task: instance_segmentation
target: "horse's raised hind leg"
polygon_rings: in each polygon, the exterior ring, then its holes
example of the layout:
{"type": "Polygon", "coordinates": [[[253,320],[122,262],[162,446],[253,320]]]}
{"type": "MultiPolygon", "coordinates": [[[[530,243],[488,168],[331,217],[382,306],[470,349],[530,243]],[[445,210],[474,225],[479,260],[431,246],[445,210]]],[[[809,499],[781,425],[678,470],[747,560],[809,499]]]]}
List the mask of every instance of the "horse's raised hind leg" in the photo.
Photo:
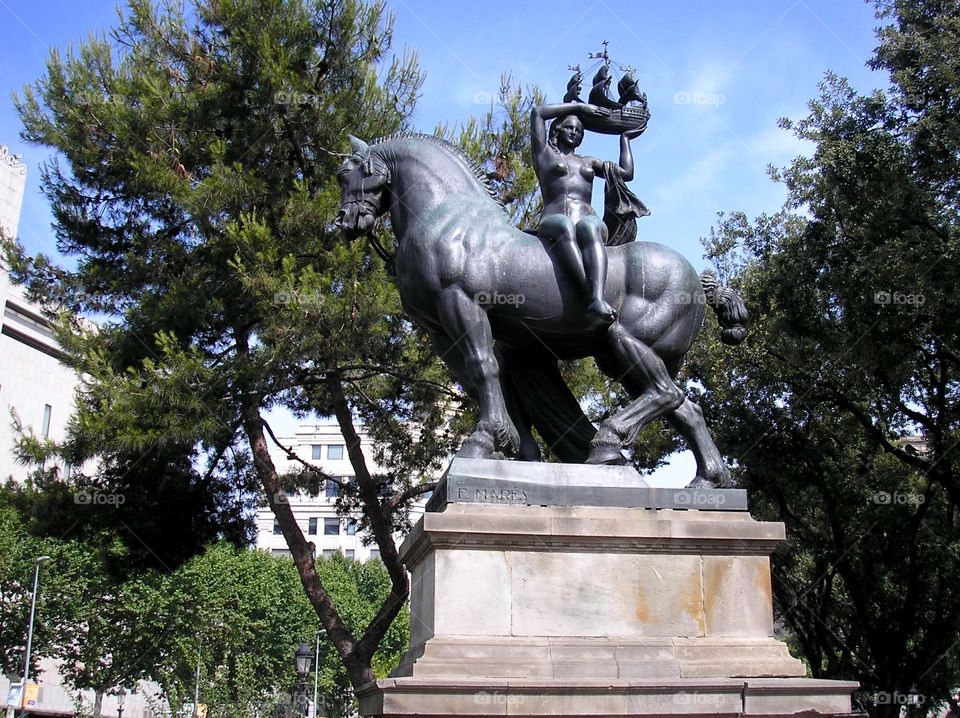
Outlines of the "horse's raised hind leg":
{"type": "Polygon", "coordinates": [[[683,437],[695,457],[697,464],[697,474],[695,479],[689,484],[688,488],[711,488],[730,485],[730,473],[706,427],[702,411],[697,403],[685,398],[683,402],[676,410],[663,416],[683,437]]]}
{"type": "Polygon", "coordinates": [[[618,322],[613,325],[607,334],[611,348],[613,361],[605,363],[612,379],[629,382],[638,397],[618,413],[602,422],[591,444],[591,451],[586,463],[619,463],[623,461],[619,449],[634,442],[641,429],[653,420],[680,407],[686,399],[674,382],[662,360],[652,349],[631,334],[618,322]]]}
{"type": "Polygon", "coordinates": [[[499,365],[494,352],[492,331],[485,311],[460,290],[450,288],[439,295],[439,318],[446,336],[462,357],[462,377],[472,389],[479,404],[480,420],[475,430],[465,441],[457,455],[466,457],[489,458],[499,450],[509,457],[517,453],[520,443],[518,432],[508,414],[499,378],[499,365]]]}

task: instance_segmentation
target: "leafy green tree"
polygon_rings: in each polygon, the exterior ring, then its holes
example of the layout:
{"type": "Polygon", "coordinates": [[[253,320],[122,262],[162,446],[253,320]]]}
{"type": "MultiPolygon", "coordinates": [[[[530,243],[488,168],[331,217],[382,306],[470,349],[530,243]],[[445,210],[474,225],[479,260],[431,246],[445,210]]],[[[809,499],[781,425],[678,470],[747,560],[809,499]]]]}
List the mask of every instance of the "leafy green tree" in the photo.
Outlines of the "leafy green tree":
{"type": "MultiPolygon", "coordinates": [[[[381,4],[347,0],[198,1],[190,9],[133,0],[110,37],[94,37],[66,55],[52,53],[45,76],[17,100],[27,140],[56,150],[59,158],[44,167],[44,187],[53,205],[59,250],[77,261],[75,270],[62,270],[43,258],[29,260],[14,248],[8,259],[33,296],[57,303],[66,310],[98,314],[97,332],[62,317],[60,339],[84,381],[66,445],[60,449],[76,465],[97,454],[103,467],[96,480],[129,481],[146,456],[155,456],[178,472],[195,465],[243,491],[251,475],[280,523],[309,599],[355,687],[372,679],[375,651],[405,602],[409,587],[391,535],[408,501],[431,487],[418,487],[419,477],[447,453],[454,439],[437,404],[458,400],[445,373],[402,316],[395,290],[382,266],[365,256],[364,247],[335,244],[324,233],[339,203],[334,177],[348,131],[371,138],[399,129],[414,103],[421,80],[414,56],[390,59],[391,17],[381,4]],[[265,411],[281,403],[298,413],[314,412],[338,418],[357,480],[344,488],[355,497],[380,550],[393,587],[367,626],[351,629],[344,621],[315,568],[310,548],[282,495],[283,485],[269,454],[265,411]],[[379,442],[389,442],[388,476],[372,477],[361,454],[354,420],[362,416],[379,442]]],[[[308,477],[334,480],[307,466],[308,477]]]]}
{"type": "Polygon", "coordinates": [[[149,675],[143,657],[152,633],[145,630],[140,619],[145,613],[137,609],[131,592],[136,584],[118,584],[107,569],[108,559],[122,560],[124,548],[117,538],[106,533],[86,541],[34,537],[26,529],[28,522],[15,506],[8,488],[0,496],[0,551],[5,558],[0,569],[0,659],[4,671],[22,674],[35,558],[43,554],[52,557],[43,565],[35,622],[31,673],[35,672],[39,658],[52,656],[61,660],[60,674],[77,690],[93,689],[96,710],[105,692],[119,685],[132,685],[149,675]]]}
{"type": "Polygon", "coordinates": [[[193,700],[198,663],[200,668],[200,701],[207,704],[211,716],[251,716],[256,706],[293,686],[293,650],[316,633],[316,618],[302,590],[294,564],[286,559],[272,557],[266,552],[241,549],[222,543],[213,546],[155,584],[144,607],[151,603],[158,617],[156,649],[149,653],[151,678],[161,686],[172,713],[193,700]]]}
{"type": "MultiPolygon", "coordinates": [[[[16,511],[0,498],[0,554],[4,557],[0,564],[0,668],[4,673],[22,675],[25,653],[35,557],[45,555],[53,556],[53,543],[32,537],[25,530],[16,511]]],[[[56,627],[65,621],[65,604],[59,602],[52,605],[45,599],[51,589],[56,591],[56,573],[53,577],[54,585],[48,582],[48,571],[44,571],[42,591],[38,598],[33,648],[33,655],[35,659],[49,654],[51,644],[56,634],[56,627]]],[[[35,663],[30,668],[35,671],[35,663]]]]}
{"type": "MultiPolygon", "coordinates": [[[[359,631],[374,617],[376,610],[390,590],[389,577],[381,561],[374,559],[362,563],[349,560],[338,551],[331,557],[318,560],[318,570],[325,585],[330,586],[333,597],[348,625],[355,631],[359,631]]],[[[333,718],[355,714],[356,703],[351,685],[335,654],[327,645],[322,645],[318,682],[320,711],[333,718]]],[[[377,678],[385,678],[398,664],[409,643],[409,612],[405,609],[398,616],[389,629],[372,661],[372,667],[377,678]]]]}
{"type": "MultiPolygon", "coordinates": [[[[33,672],[40,657],[58,658],[60,675],[74,691],[93,691],[92,715],[98,715],[103,697],[119,687],[135,691],[142,680],[159,684],[166,705],[155,708],[171,715],[193,700],[198,663],[200,668],[200,698],[216,718],[238,718],[263,713],[263,706],[288,705],[296,680],[292,652],[303,640],[312,646],[319,625],[292,561],[262,551],[243,549],[221,541],[171,572],[144,570],[120,579],[109,567],[110,561],[122,561],[125,548],[116,537],[73,539],[35,538],[24,529],[28,524],[6,489],[0,496],[0,547],[6,560],[0,566],[0,656],[3,671],[21,673],[34,560],[39,554],[52,556],[43,569],[34,636],[33,672]]],[[[362,632],[391,590],[391,580],[381,561],[354,563],[341,554],[317,560],[317,570],[351,631],[362,632]]],[[[348,715],[354,704],[350,680],[335,649],[323,643],[318,676],[322,705],[328,715],[348,715]]],[[[409,617],[403,610],[389,629],[371,663],[376,677],[383,677],[396,666],[407,644],[409,617]]]]}
{"type": "Polygon", "coordinates": [[[750,490],[755,512],[787,523],[789,542],[775,554],[774,589],[779,611],[813,676],[860,680],[862,701],[874,716],[896,716],[906,701],[911,715],[923,715],[948,699],[960,681],[960,529],[957,522],[960,487],[955,448],[960,437],[960,308],[955,287],[960,240],[957,162],[960,157],[960,61],[951,49],[960,43],[960,7],[956,2],[881,2],[880,44],[871,65],[890,72],[891,87],[861,96],[841,77],[827,75],[806,119],[782,124],[810,143],[813,151],[773,175],[787,187],[788,201],[782,211],[750,221],[740,213],[724,217],[708,242],[710,255],[743,292],[754,319],[747,346],[732,353],[715,343],[702,344],[692,374],[703,386],[702,402],[721,445],[736,461],[739,481],[750,490]]]}

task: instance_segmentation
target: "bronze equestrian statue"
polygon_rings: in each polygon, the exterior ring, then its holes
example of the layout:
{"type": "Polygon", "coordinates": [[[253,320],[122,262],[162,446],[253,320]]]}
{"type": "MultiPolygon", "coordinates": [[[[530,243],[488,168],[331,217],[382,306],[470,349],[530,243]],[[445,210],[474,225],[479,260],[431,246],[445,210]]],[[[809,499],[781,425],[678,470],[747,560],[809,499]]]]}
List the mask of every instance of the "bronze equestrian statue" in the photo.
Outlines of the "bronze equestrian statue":
{"type": "Polygon", "coordinates": [[[631,444],[645,424],[662,417],[681,433],[697,459],[697,474],[690,486],[727,485],[730,474],[705,426],[702,412],[673,382],[685,355],[703,325],[705,305],[710,304],[717,314],[725,343],[737,344],[745,337],[746,310],[740,298],[705,273],[702,279],[682,256],[662,244],[632,241],[603,250],[608,261],[606,281],[589,292],[558,258],[550,232],[537,237],[515,228],[487,182],[485,173],[454,146],[434,136],[402,133],[366,143],[351,136],[352,152],[337,171],[342,203],[335,224],[348,240],[371,232],[377,217],[389,211],[397,246],[394,268],[401,302],[411,319],[429,332],[436,350],[463,387],[479,404],[479,422],[458,453],[461,457],[539,459],[541,455],[530,429],[534,426],[562,462],[622,463],[622,448],[631,444]],[[594,428],[559,374],[558,361],[592,356],[606,375],[623,384],[634,401],[594,428]],[[615,318],[598,316],[598,298],[615,312],[615,318]]]}

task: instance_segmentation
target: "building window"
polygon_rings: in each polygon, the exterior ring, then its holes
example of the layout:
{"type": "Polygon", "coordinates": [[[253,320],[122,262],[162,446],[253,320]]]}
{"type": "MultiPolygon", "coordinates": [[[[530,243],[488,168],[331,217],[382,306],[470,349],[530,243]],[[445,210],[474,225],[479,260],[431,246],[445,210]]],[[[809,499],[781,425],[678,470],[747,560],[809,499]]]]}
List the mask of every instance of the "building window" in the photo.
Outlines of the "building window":
{"type": "Polygon", "coordinates": [[[339,535],[340,531],[340,520],[337,518],[324,518],[324,535],[339,535]]]}
{"type": "Polygon", "coordinates": [[[282,535],[282,530],[279,521],[275,519],[273,525],[273,534],[276,535],[282,535]]]}
{"type": "Polygon", "coordinates": [[[328,445],[327,450],[327,460],[339,460],[343,459],[344,445],[340,444],[335,444],[333,445],[328,445]]]}
{"type": "Polygon", "coordinates": [[[312,445],[311,450],[311,456],[312,460],[318,460],[322,459],[322,445],[312,445]]]}
{"type": "Polygon", "coordinates": [[[309,518],[308,535],[317,535],[318,529],[318,518],[314,517],[309,518]]]}
{"type": "Polygon", "coordinates": [[[325,487],[325,493],[326,497],[331,498],[336,498],[340,496],[340,486],[336,483],[332,481],[327,481],[325,487]]]}
{"type": "Polygon", "coordinates": [[[346,534],[352,536],[356,534],[357,526],[357,521],[354,519],[350,519],[347,523],[346,530],[346,534]]]}
{"type": "Polygon", "coordinates": [[[336,551],[335,549],[323,549],[322,554],[323,558],[327,559],[331,558],[335,555],[336,551]]]}
{"type": "Polygon", "coordinates": [[[355,551],[352,549],[346,549],[345,554],[346,558],[350,561],[354,561],[355,555],[355,551]]]}
{"type": "Polygon", "coordinates": [[[48,438],[49,436],[50,425],[52,409],[51,405],[44,405],[44,409],[42,427],[41,433],[43,438],[48,438]]]}
{"type": "Polygon", "coordinates": [[[378,549],[371,549],[370,554],[370,558],[373,559],[379,559],[380,557],[380,550],[378,549]]]}

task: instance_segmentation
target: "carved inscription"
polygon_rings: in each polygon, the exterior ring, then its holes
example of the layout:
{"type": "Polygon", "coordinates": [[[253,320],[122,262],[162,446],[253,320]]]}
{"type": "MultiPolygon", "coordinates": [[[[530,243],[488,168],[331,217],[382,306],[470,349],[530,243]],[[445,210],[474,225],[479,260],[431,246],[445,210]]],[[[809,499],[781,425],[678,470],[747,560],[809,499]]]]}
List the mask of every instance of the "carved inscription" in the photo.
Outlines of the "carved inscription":
{"type": "Polygon", "coordinates": [[[458,500],[497,503],[526,503],[528,499],[528,491],[518,488],[484,488],[462,487],[458,487],[458,500]]]}

